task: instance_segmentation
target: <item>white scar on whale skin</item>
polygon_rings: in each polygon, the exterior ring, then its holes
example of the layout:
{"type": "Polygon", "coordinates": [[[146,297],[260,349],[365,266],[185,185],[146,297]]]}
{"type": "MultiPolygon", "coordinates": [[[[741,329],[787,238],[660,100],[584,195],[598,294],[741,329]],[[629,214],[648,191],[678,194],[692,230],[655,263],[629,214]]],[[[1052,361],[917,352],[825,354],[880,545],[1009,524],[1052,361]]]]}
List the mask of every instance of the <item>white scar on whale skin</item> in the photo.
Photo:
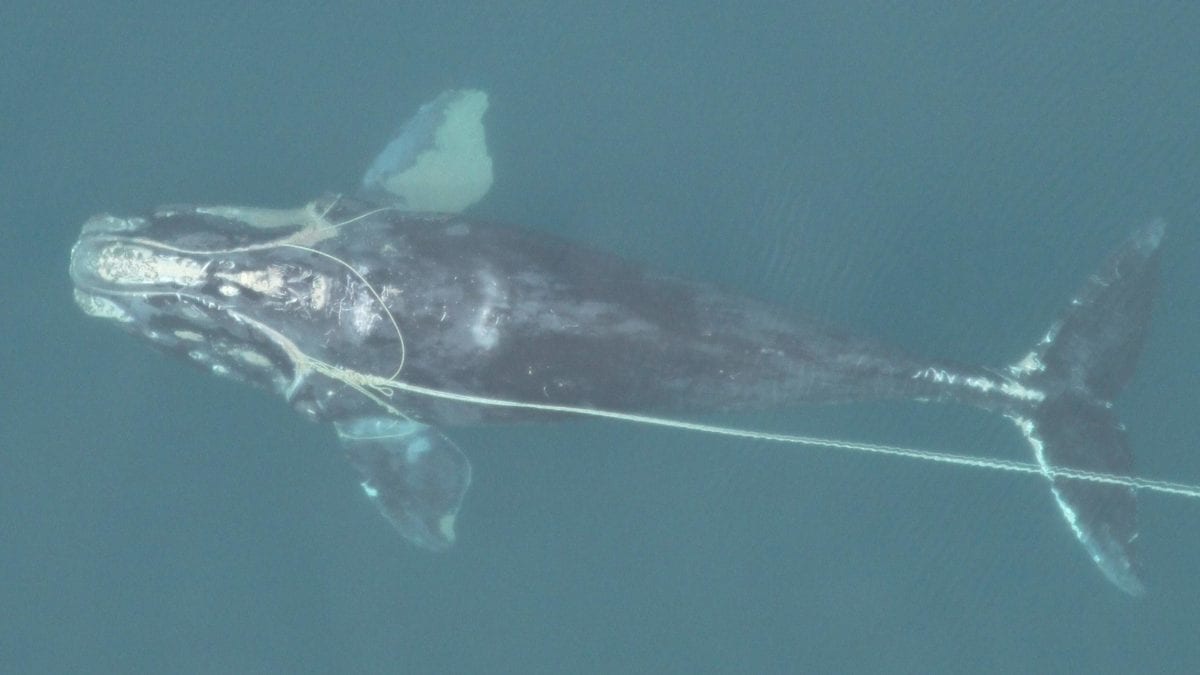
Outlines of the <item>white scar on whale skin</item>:
{"type": "Polygon", "coordinates": [[[1025,387],[1013,381],[1007,380],[999,382],[986,378],[974,376],[963,376],[948,372],[942,369],[927,367],[912,375],[912,379],[927,379],[937,383],[964,384],[985,394],[997,389],[1007,396],[1027,401],[1040,402],[1044,400],[1046,396],[1043,392],[1025,387]]]}
{"type": "Polygon", "coordinates": [[[365,337],[371,333],[374,325],[380,318],[375,310],[375,299],[364,289],[357,292],[349,309],[351,324],[356,332],[361,336],[365,337]]]}
{"type": "Polygon", "coordinates": [[[485,269],[480,271],[478,275],[483,297],[475,322],[471,326],[471,333],[476,345],[485,350],[494,349],[500,338],[499,324],[508,308],[507,295],[501,283],[490,270],[485,269]]]}

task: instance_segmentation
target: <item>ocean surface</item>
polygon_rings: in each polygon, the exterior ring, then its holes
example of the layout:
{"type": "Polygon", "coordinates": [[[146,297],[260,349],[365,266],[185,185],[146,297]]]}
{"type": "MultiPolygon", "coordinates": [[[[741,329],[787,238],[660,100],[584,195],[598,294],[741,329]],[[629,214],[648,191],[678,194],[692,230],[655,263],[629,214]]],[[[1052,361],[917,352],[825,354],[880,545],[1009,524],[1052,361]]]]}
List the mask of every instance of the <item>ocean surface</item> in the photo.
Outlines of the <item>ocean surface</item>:
{"type": "MultiPolygon", "coordinates": [[[[1131,599],[1106,582],[1076,543],[1041,478],[595,421],[450,431],[476,468],[454,549],[437,556],[409,547],[372,509],[328,428],[306,423],[277,398],[174,362],[75,308],[66,257],[84,219],[101,211],[127,215],[172,202],[296,206],[327,190],[349,191],[400,122],[445,88],[474,87],[489,91],[488,131],[497,182],[473,215],[540,228],[934,357],[1002,367],[1028,352],[1091,272],[1134,227],[1160,216],[1169,223],[1158,309],[1136,376],[1117,403],[1143,476],[1200,483],[1200,3],[934,3],[451,2],[300,5],[223,3],[50,3],[0,7],[0,191],[5,239],[0,254],[0,337],[0,673],[893,672],[1188,672],[1200,661],[1200,502],[1143,493],[1140,544],[1148,593],[1131,599]]],[[[1029,447],[1009,422],[960,407],[892,403],[769,411],[702,421],[1028,461],[1029,447]]]]}

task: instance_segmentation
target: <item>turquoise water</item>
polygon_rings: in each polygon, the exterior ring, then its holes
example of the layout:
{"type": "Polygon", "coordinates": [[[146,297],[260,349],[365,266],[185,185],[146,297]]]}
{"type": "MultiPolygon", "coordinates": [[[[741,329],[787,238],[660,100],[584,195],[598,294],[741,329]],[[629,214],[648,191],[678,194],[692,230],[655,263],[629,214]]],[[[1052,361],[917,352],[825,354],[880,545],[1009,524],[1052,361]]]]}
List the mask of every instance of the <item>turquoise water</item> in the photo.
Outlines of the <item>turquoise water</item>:
{"type": "MultiPolygon", "coordinates": [[[[1078,285],[1131,228],[1155,216],[1169,221],[1159,311],[1136,377],[1118,404],[1145,476],[1200,482],[1197,345],[1200,334],[1200,54],[1194,46],[1200,11],[1189,3],[1027,4],[996,10],[711,5],[452,3],[438,10],[395,9],[390,3],[324,11],[229,7],[165,9],[154,3],[108,11],[0,9],[0,184],[9,243],[2,252],[4,405],[0,407],[0,672],[496,672],[970,670],[1185,671],[1200,658],[1196,632],[1199,503],[1145,494],[1140,513],[1147,596],[1131,600],[1107,584],[1075,542],[1038,479],[600,423],[455,431],[477,471],[454,551],[434,556],[407,547],[365,502],[329,431],[303,422],[275,398],[183,368],[75,309],[65,266],[81,221],[99,211],[127,213],[174,201],[294,206],[325,190],[351,190],[374,154],[411,110],[447,87],[476,86],[491,92],[488,126],[498,181],[476,215],[532,225],[846,326],[932,356],[1003,366],[1034,344],[1078,285]]],[[[890,404],[773,412],[716,421],[1024,460],[1029,450],[1008,423],[963,409],[890,404]]]]}

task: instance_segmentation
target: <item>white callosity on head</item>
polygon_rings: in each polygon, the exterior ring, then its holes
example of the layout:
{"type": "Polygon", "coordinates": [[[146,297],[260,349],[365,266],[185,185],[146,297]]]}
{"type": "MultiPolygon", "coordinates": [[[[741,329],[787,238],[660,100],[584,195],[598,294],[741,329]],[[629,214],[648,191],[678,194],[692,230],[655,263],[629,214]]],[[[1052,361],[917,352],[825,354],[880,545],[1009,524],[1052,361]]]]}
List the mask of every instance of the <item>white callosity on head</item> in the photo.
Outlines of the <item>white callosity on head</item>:
{"type": "Polygon", "coordinates": [[[280,297],[284,294],[286,286],[284,278],[284,272],[282,268],[276,265],[270,265],[263,269],[254,269],[232,272],[216,272],[215,277],[231,281],[243,287],[264,295],[274,297],[280,297]]]}
{"type": "Polygon", "coordinates": [[[75,289],[74,296],[77,305],[87,314],[94,317],[114,320],[122,322],[133,322],[134,318],[124,309],[112,301],[101,296],[94,295],[75,289]]]}
{"type": "Polygon", "coordinates": [[[217,290],[227,297],[234,297],[240,294],[240,288],[250,290],[276,303],[281,307],[299,307],[309,310],[322,310],[329,300],[330,281],[326,276],[310,273],[300,274],[282,265],[269,264],[262,268],[229,271],[221,270],[213,273],[214,278],[225,282],[217,290]]]}
{"type": "Polygon", "coordinates": [[[229,355],[234,357],[251,366],[267,369],[273,368],[273,365],[267,357],[257,352],[247,348],[238,348],[228,350],[229,355]]]}
{"type": "Polygon", "coordinates": [[[325,276],[315,276],[312,281],[311,287],[309,293],[301,297],[307,300],[308,306],[313,310],[320,310],[324,308],[328,300],[330,282],[325,276]]]}
{"type": "Polygon", "coordinates": [[[96,274],[100,279],[117,284],[131,285],[152,284],[168,284],[184,287],[191,287],[203,284],[205,277],[204,266],[195,260],[182,256],[159,253],[147,247],[118,243],[106,247],[98,254],[93,265],[96,274]]]}

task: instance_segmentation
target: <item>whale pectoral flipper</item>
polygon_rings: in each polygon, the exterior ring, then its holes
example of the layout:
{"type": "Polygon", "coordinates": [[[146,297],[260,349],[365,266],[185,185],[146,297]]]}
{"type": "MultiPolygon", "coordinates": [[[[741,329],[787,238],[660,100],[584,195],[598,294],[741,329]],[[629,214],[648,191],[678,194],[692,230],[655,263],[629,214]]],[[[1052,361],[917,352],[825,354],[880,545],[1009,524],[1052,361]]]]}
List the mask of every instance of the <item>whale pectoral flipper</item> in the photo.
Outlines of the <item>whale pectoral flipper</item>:
{"type": "Polygon", "coordinates": [[[421,107],[374,160],[362,179],[360,195],[371,200],[392,205],[402,210],[459,213],[484,197],[490,189],[493,181],[492,162],[487,146],[482,118],[488,107],[487,93],[476,90],[448,90],[421,107]]]}
{"type": "Polygon", "coordinates": [[[453,544],[455,519],[471,480],[471,467],[468,460],[452,441],[431,427],[407,420],[384,417],[363,417],[334,425],[351,462],[364,476],[362,488],[384,516],[411,542],[426,549],[441,550],[453,544]]]}
{"type": "Polygon", "coordinates": [[[1132,487],[1066,477],[1055,473],[1055,469],[1074,469],[1116,476],[1132,476],[1133,458],[1124,432],[1111,406],[1114,398],[1129,380],[1146,336],[1157,286],[1159,249],[1164,232],[1164,223],[1154,222],[1136,231],[1074,298],[1066,312],[1031,353],[1009,370],[1020,385],[1045,397],[1028,413],[1011,415],[1026,436],[1051,485],[1052,494],[1072,530],[1107,579],[1126,592],[1136,596],[1144,591],[1135,542],[1137,537],[1136,494],[1132,487]]]}

